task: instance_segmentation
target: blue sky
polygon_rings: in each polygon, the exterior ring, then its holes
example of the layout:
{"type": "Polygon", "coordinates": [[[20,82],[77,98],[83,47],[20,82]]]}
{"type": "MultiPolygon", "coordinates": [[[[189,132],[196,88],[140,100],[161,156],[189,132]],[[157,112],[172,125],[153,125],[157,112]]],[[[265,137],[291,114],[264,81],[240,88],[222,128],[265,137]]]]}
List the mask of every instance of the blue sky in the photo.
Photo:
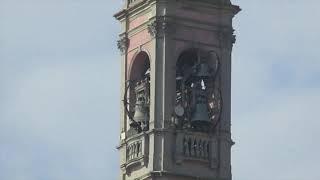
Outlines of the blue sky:
{"type": "MultiPolygon", "coordinates": [[[[122,1],[108,0],[73,0],[69,1],[57,0],[0,0],[0,180],[87,180],[116,179],[118,175],[118,155],[115,149],[118,142],[120,67],[119,53],[116,47],[117,34],[120,32],[119,25],[111,16],[121,7],[122,1]]],[[[237,40],[233,54],[233,92],[232,119],[233,137],[236,143],[233,149],[233,170],[234,180],[299,180],[304,179],[319,180],[320,176],[317,171],[320,166],[320,146],[318,142],[320,122],[317,114],[320,100],[320,57],[319,53],[320,25],[317,21],[320,16],[318,9],[320,2],[316,0],[301,1],[295,0],[238,0],[233,3],[241,5],[243,10],[235,19],[234,25],[236,30],[237,40]]]]}

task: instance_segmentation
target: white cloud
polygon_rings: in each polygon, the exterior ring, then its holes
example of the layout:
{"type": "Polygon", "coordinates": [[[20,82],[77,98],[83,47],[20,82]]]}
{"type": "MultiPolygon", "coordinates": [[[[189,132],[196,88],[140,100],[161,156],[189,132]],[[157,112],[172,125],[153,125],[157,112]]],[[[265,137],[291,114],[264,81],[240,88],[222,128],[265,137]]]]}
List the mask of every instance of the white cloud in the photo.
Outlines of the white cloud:
{"type": "Polygon", "coordinates": [[[320,177],[314,171],[318,165],[320,158],[317,153],[320,149],[320,145],[317,144],[317,137],[320,137],[318,129],[319,123],[315,115],[320,100],[319,89],[313,90],[302,89],[295,92],[291,92],[275,94],[270,94],[268,100],[263,101],[259,108],[251,107],[252,111],[249,110],[241,113],[233,113],[233,135],[236,142],[234,149],[234,158],[233,162],[235,179],[243,179],[247,176],[248,180],[261,179],[271,179],[288,180],[305,178],[310,179],[319,179],[320,177]],[[266,175],[267,172],[272,172],[272,175],[266,175]]]}

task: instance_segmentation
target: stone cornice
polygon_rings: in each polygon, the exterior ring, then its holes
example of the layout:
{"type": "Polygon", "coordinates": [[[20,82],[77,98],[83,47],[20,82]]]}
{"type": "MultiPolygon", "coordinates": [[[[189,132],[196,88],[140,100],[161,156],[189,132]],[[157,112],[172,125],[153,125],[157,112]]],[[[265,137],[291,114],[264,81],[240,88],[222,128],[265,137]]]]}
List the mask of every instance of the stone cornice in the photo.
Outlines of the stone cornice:
{"type": "MultiPolygon", "coordinates": [[[[202,177],[194,176],[190,176],[183,174],[178,173],[170,171],[153,171],[140,177],[137,179],[144,180],[145,180],[151,177],[161,177],[165,176],[176,177],[182,178],[180,177],[189,178],[200,180],[212,180],[212,177],[202,177]]],[[[226,178],[222,178],[216,177],[215,180],[230,180],[226,178]]]]}
{"type": "MultiPolygon", "coordinates": [[[[241,11],[240,7],[236,5],[234,5],[230,3],[216,3],[215,1],[209,0],[197,0],[195,3],[194,0],[183,0],[184,5],[182,5],[186,8],[191,8],[187,6],[195,7],[199,7],[203,9],[208,9],[207,12],[209,12],[213,9],[222,10],[227,12],[231,12],[234,15],[241,11]],[[196,4],[197,6],[194,5],[196,4]]],[[[126,8],[121,10],[115,14],[114,15],[115,18],[120,21],[124,19],[126,17],[134,14],[144,10],[145,8],[149,8],[152,4],[156,3],[156,0],[141,0],[126,8]]]]}
{"type": "Polygon", "coordinates": [[[172,132],[170,133],[176,132],[173,129],[169,128],[155,128],[157,129],[152,129],[148,131],[138,134],[135,135],[131,137],[129,137],[122,141],[120,143],[117,147],[117,149],[120,149],[121,148],[129,142],[139,139],[145,136],[149,136],[151,134],[158,134],[172,132]]]}
{"type": "Polygon", "coordinates": [[[127,8],[123,9],[114,15],[114,16],[117,20],[121,21],[128,16],[132,15],[136,13],[138,13],[150,7],[152,4],[156,2],[156,0],[142,0],[127,8]]]}
{"type": "MultiPolygon", "coordinates": [[[[185,18],[174,16],[160,16],[160,18],[158,17],[154,17],[138,26],[132,29],[127,32],[129,38],[134,35],[148,28],[148,32],[149,31],[151,35],[155,33],[157,27],[159,33],[159,29],[164,30],[170,30],[170,26],[183,26],[187,28],[193,28],[200,29],[208,31],[213,31],[217,32],[221,30],[221,29],[233,31],[232,27],[228,26],[223,26],[216,23],[212,23],[204,21],[197,21],[189,18],[185,18]],[[162,20],[165,18],[167,20],[162,20]],[[192,24],[189,23],[191,22],[192,24]]],[[[168,31],[171,32],[173,31],[168,31]]]]}
{"type": "Polygon", "coordinates": [[[232,12],[233,15],[235,15],[239,12],[241,11],[240,7],[236,5],[230,4],[232,3],[228,0],[222,1],[202,0],[196,0],[198,1],[190,0],[181,0],[184,2],[182,3],[186,5],[186,8],[188,5],[192,7],[199,7],[205,9],[214,9],[228,11],[232,12]]]}

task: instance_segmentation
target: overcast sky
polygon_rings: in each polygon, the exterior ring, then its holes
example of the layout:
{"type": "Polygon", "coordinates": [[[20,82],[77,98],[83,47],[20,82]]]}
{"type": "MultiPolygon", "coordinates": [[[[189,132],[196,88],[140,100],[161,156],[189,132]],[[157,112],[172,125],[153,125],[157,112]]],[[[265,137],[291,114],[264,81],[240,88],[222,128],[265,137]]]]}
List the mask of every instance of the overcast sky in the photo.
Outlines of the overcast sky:
{"type": "MultiPolygon", "coordinates": [[[[118,178],[118,154],[115,148],[119,140],[120,72],[119,52],[116,47],[117,36],[120,31],[119,25],[112,16],[121,6],[121,0],[0,0],[0,180],[109,180],[118,178]]],[[[233,53],[233,103],[232,107],[233,137],[236,144],[233,148],[233,172],[234,180],[319,180],[320,156],[320,130],[319,106],[320,98],[320,57],[319,53],[320,31],[319,17],[320,0],[235,0],[243,9],[235,19],[235,25],[237,40],[233,53]]]]}

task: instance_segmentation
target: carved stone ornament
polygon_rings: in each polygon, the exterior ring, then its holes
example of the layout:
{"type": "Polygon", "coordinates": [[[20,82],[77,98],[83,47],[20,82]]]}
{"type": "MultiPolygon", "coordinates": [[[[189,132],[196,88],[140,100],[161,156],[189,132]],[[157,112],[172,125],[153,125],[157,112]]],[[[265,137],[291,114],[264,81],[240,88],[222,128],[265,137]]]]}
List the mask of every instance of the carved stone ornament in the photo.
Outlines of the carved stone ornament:
{"type": "Polygon", "coordinates": [[[163,17],[158,17],[157,20],[152,21],[149,25],[148,23],[148,31],[152,37],[161,37],[169,33],[173,29],[171,29],[167,19],[166,19],[163,17]]]}
{"type": "Polygon", "coordinates": [[[155,37],[157,34],[157,23],[158,22],[154,21],[149,24],[148,25],[148,31],[151,36],[155,37]]]}
{"type": "Polygon", "coordinates": [[[119,38],[121,39],[117,41],[117,45],[119,50],[120,50],[121,53],[125,53],[129,45],[129,39],[126,37],[121,37],[123,38],[119,38]]]}
{"type": "Polygon", "coordinates": [[[232,33],[234,33],[233,29],[232,31],[226,30],[222,30],[219,34],[219,36],[220,46],[226,48],[232,48],[233,45],[236,41],[236,36],[232,33]]]}

